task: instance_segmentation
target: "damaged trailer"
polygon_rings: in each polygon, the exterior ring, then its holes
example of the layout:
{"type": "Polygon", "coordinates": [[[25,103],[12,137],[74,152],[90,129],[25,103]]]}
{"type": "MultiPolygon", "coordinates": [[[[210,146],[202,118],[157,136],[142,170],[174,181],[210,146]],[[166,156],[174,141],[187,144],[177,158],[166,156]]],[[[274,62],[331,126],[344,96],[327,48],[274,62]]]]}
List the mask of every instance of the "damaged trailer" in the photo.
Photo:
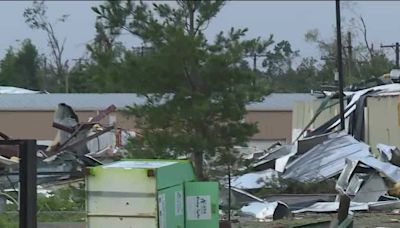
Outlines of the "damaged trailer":
{"type": "MultiPolygon", "coordinates": [[[[362,141],[370,145],[372,153],[378,153],[375,146],[380,143],[400,147],[400,141],[396,139],[400,137],[400,120],[399,116],[400,84],[388,84],[369,88],[358,91],[346,92],[347,104],[345,108],[346,126],[347,132],[358,140],[362,141]]],[[[339,115],[339,108],[336,97],[327,97],[328,102],[324,103],[324,98],[306,102],[298,102],[293,108],[292,131],[292,138],[294,139],[306,136],[318,135],[336,130],[340,122],[339,115]]]]}

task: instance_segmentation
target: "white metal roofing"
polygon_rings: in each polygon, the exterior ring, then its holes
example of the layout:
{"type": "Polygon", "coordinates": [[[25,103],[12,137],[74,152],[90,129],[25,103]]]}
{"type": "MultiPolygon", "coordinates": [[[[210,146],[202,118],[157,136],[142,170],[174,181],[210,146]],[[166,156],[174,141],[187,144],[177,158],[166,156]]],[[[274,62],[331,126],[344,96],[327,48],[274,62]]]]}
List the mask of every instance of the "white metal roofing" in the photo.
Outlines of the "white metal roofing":
{"type": "MultiPolygon", "coordinates": [[[[0,94],[0,111],[3,110],[56,110],[58,103],[65,103],[72,107],[75,110],[99,110],[104,109],[113,104],[119,109],[121,109],[134,104],[144,104],[145,98],[132,93],[55,93],[50,94],[0,94]]],[[[295,103],[299,101],[309,101],[317,98],[309,94],[301,93],[272,93],[261,102],[253,103],[247,106],[248,111],[266,111],[268,110],[291,111],[295,103]]]]}
{"type": "Polygon", "coordinates": [[[35,91],[22,88],[15,87],[9,86],[0,86],[0,94],[30,94],[43,93],[39,91],[35,91]]]}
{"type": "Polygon", "coordinates": [[[127,93],[110,93],[106,94],[86,93],[88,94],[80,93],[55,93],[51,94],[0,94],[0,110],[56,110],[59,103],[65,103],[72,107],[75,110],[102,110],[113,104],[120,109],[133,104],[140,104],[144,102],[144,98],[139,97],[135,94],[127,93]]]}

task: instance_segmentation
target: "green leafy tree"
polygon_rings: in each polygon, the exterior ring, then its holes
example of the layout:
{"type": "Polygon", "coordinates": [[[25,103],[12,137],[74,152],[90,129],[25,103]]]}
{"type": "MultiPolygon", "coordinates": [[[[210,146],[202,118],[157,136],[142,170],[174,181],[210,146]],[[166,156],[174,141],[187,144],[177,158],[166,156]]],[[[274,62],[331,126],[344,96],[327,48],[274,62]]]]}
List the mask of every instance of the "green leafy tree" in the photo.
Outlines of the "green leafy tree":
{"type": "Polygon", "coordinates": [[[175,157],[179,155],[187,155],[193,159],[198,178],[205,179],[203,160],[217,155],[232,154],[234,145],[243,145],[257,130],[256,125],[244,122],[243,118],[246,112],[245,105],[251,102],[260,101],[267,92],[267,88],[264,78],[249,69],[244,62],[244,56],[257,48],[265,50],[271,41],[258,39],[244,40],[247,29],[231,29],[226,33],[220,32],[212,43],[205,38],[204,31],[210,22],[218,13],[224,5],[225,1],[177,1],[173,3],[156,3],[149,5],[144,2],[118,1],[109,1],[93,9],[103,26],[125,31],[139,39],[152,50],[139,58],[131,51],[128,60],[137,61],[135,72],[128,75],[135,84],[135,92],[147,98],[143,105],[136,105],[128,108],[127,112],[135,117],[136,126],[141,136],[131,141],[130,148],[134,157],[175,157]]]}
{"type": "Polygon", "coordinates": [[[293,60],[299,56],[299,51],[294,51],[291,46],[291,44],[285,40],[278,43],[274,46],[273,50],[268,50],[266,53],[266,58],[263,60],[262,65],[265,69],[266,75],[270,77],[275,77],[277,78],[281,76],[286,74],[292,70],[292,66],[293,60]]]}
{"type": "Polygon", "coordinates": [[[300,92],[307,93],[311,90],[315,90],[320,89],[320,84],[318,78],[319,69],[316,64],[318,62],[313,58],[303,58],[299,64],[296,69],[289,68],[285,73],[277,77],[272,77],[271,83],[273,87],[274,91],[281,92],[300,92]]]}
{"type": "Polygon", "coordinates": [[[5,57],[0,62],[0,82],[2,85],[6,85],[26,88],[31,89],[38,90],[42,89],[43,81],[41,77],[40,70],[40,63],[41,59],[36,48],[29,39],[22,41],[20,49],[16,51],[11,47],[7,50],[5,57]]]}

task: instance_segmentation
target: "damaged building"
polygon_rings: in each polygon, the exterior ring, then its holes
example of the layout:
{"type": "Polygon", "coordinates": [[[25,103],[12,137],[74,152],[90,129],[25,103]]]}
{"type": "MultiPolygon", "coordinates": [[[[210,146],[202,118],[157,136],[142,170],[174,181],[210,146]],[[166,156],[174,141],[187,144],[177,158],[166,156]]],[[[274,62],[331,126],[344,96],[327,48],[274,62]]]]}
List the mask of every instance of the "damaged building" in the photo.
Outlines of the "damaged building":
{"type": "MultiPolygon", "coordinates": [[[[55,94],[37,93],[31,91],[19,90],[15,91],[16,87],[14,90],[9,89],[0,95],[0,124],[2,127],[1,131],[14,138],[34,138],[49,143],[57,131],[51,125],[53,114],[59,103],[64,103],[72,107],[79,118],[83,121],[87,121],[90,117],[94,116],[112,104],[117,108],[116,112],[112,113],[102,120],[101,123],[109,125],[114,124],[118,127],[121,128],[134,130],[134,121],[133,117],[128,117],[120,111],[126,107],[135,104],[143,104],[144,98],[132,93],[110,93],[106,94],[84,93],[55,94]],[[27,128],[15,128],[16,124],[27,128]]],[[[263,149],[267,148],[274,143],[279,142],[284,143],[291,142],[292,116],[292,109],[296,102],[310,101],[316,98],[310,94],[298,93],[273,93],[264,98],[262,102],[251,104],[247,106],[248,113],[245,118],[246,121],[257,123],[260,132],[253,136],[248,145],[263,149]]]]}
{"type": "Polygon", "coordinates": [[[294,106],[293,121],[292,142],[270,148],[265,152],[252,157],[248,156],[252,161],[250,167],[240,175],[234,176],[231,183],[234,188],[252,192],[256,189],[268,188],[268,182],[277,176],[285,180],[293,180],[299,183],[320,183],[327,180],[333,180],[337,183],[335,188],[338,193],[335,199],[329,199],[325,202],[309,200],[309,204],[303,204],[301,208],[291,203],[287,196],[265,199],[261,202],[256,200],[252,200],[240,208],[257,219],[271,210],[264,218],[272,218],[273,213],[278,213],[270,208],[280,202],[287,206],[293,214],[308,212],[324,213],[333,213],[338,212],[340,198],[344,196],[350,199],[349,211],[390,211],[400,207],[400,178],[400,157],[398,137],[399,131],[399,109],[400,84],[388,84],[355,91],[345,91],[346,98],[345,111],[345,130],[340,130],[339,109],[337,95],[333,93],[327,93],[318,99],[305,102],[299,102],[294,106]],[[250,213],[248,208],[253,208],[250,213]]]}
{"type": "MultiPolygon", "coordinates": [[[[400,147],[400,141],[396,139],[400,138],[400,99],[399,84],[390,84],[355,92],[346,92],[349,98],[352,95],[361,96],[357,101],[356,106],[362,106],[362,108],[357,108],[357,112],[352,115],[358,118],[359,129],[357,134],[359,139],[370,145],[373,152],[378,152],[375,146],[380,143],[400,147]]],[[[312,131],[318,128],[326,122],[339,114],[339,107],[337,97],[326,101],[327,97],[303,102],[298,102],[294,105],[293,112],[293,121],[292,138],[296,139],[303,130],[312,131]],[[323,106],[323,110],[319,111],[323,106]],[[320,112],[318,116],[315,115],[320,112]]],[[[348,128],[348,121],[346,124],[348,128]]]]}

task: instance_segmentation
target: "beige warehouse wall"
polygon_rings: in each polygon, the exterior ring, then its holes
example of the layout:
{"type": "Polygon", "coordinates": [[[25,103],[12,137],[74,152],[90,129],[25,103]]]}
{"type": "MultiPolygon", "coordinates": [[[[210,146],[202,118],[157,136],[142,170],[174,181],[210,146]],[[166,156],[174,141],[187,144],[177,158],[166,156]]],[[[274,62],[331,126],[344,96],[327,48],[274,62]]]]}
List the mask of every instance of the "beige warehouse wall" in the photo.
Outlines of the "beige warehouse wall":
{"type": "Polygon", "coordinates": [[[279,140],[285,139],[287,142],[291,141],[292,111],[251,111],[246,115],[245,120],[252,123],[257,123],[259,131],[259,133],[255,134],[253,137],[254,140],[270,139],[279,140]]]}
{"type": "MultiPolygon", "coordinates": [[[[0,131],[4,133],[13,138],[20,139],[27,139],[50,140],[54,138],[56,133],[56,129],[52,127],[53,115],[54,111],[0,111],[0,131]]],[[[132,129],[134,126],[132,119],[128,119],[120,113],[115,113],[116,118],[117,122],[117,127],[120,127],[128,129],[132,129]]],[[[95,116],[98,113],[95,111],[76,111],[80,121],[87,121],[91,117],[95,116]]],[[[110,119],[106,118],[103,121],[103,123],[108,123],[110,119]]]]}
{"type": "MultiPolygon", "coordinates": [[[[50,111],[0,111],[0,131],[8,135],[13,138],[20,139],[28,139],[51,140],[55,137],[56,129],[52,127],[52,124],[54,111],[48,110],[50,111]]],[[[245,116],[245,120],[250,122],[257,123],[260,132],[253,136],[253,140],[276,140],[289,142],[291,139],[292,113],[291,111],[251,111],[245,116]]],[[[120,127],[126,129],[134,129],[134,118],[129,116],[129,118],[120,112],[116,112],[111,114],[102,121],[103,124],[108,124],[115,118],[117,127],[120,127]]],[[[87,121],[91,117],[97,115],[97,111],[83,111],[75,110],[81,122],[82,121],[87,121]]]]}

